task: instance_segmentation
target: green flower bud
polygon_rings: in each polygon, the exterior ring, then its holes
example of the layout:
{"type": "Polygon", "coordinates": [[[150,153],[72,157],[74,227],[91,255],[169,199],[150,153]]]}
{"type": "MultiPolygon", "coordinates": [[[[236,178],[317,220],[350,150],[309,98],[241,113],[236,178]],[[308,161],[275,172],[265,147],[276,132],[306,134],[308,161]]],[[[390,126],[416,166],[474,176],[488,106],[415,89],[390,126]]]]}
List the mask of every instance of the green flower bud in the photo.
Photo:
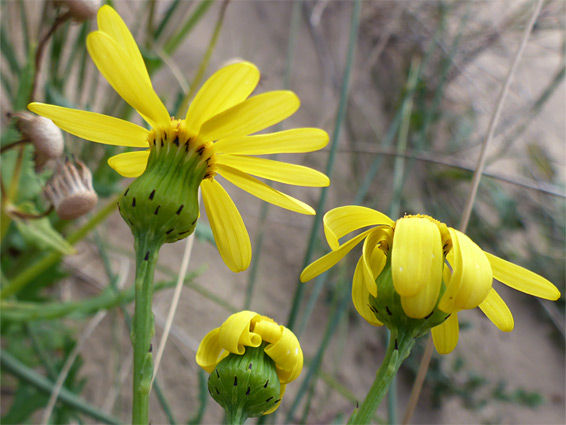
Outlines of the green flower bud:
{"type": "Polygon", "coordinates": [[[158,243],[173,242],[188,237],[194,231],[199,214],[198,192],[202,179],[210,177],[211,150],[200,143],[195,143],[180,124],[163,131],[152,130],[149,135],[150,151],[146,170],[128,188],[119,202],[120,213],[131,229],[134,235],[149,234],[150,238],[158,243]]]}
{"type": "Polygon", "coordinates": [[[226,411],[228,423],[243,423],[247,418],[260,416],[272,409],[280,402],[280,394],[281,386],[274,361],[264,352],[266,344],[262,343],[259,347],[246,347],[244,355],[230,354],[219,363],[210,375],[208,382],[208,388],[211,395],[226,411]]]}

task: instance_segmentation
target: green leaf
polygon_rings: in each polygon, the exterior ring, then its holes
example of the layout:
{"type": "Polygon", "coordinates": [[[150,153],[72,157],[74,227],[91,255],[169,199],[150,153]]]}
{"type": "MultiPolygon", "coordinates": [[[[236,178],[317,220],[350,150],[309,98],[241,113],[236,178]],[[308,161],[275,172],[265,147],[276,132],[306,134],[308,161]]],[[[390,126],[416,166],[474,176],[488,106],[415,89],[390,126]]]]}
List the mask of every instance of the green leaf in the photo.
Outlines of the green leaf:
{"type": "Polygon", "coordinates": [[[9,410],[1,419],[1,423],[9,424],[26,423],[32,414],[37,410],[45,406],[48,399],[47,395],[36,390],[35,388],[28,384],[20,381],[9,410]]]}
{"type": "MultiPolygon", "coordinates": [[[[46,217],[39,219],[14,219],[15,223],[23,238],[29,243],[41,249],[52,250],[58,251],[62,254],[67,255],[75,254],[76,252],[72,245],[67,242],[52,226],[48,218],[46,217]]],[[[36,213],[34,208],[29,204],[18,207],[23,211],[34,214],[36,213]]]]}

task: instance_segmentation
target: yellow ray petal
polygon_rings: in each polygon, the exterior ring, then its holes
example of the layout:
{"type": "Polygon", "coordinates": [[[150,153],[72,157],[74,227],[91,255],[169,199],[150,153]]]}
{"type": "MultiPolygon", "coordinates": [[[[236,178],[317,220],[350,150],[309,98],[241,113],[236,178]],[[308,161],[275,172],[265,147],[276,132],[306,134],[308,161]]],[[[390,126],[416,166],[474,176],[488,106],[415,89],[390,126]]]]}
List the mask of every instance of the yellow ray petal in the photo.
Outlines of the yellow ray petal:
{"type": "Polygon", "coordinates": [[[457,313],[454,312],[441,324],[431,329],[434,344],[436,349],[439,354],[448,354],[453,351],[457,344],[459,333],[459,327],[457,313]]]}
{"type": "Polygon", "coordinates": [[[249,135],[269,127],[283,120],[294,113],[299,107],[300,103],[299,99],[293,92],[287,91],[272,91],[252,97],[213,117],[202,124],[200,132],[200,135],[204,141],[214,141],[224,138],[244,136],[249,135]]]}
{"type": "Polygon", "coordinates": [[[288,195],[282,193],[254,178],[238,170],[223,164],[217,164],[217,173],[221,175],[229,181],[243,190],[265,201],[273,204],[299,213],[313,215],[315,214],[314,210],[308,205],[288,195]]]}
{"type": "Polygon", "coordinates": [[[95,31],[87,36],[87,48],[98,69],[118,94],[129,104],[154,128],[160,125],[169,125],[170,117],[165,107],[155,92],[151,84],[149,84],[144,76],[136,67],[132,67],[128,54],[111,38],[105,32],[95,31]]]}
{"type": "Polygon", "coordinates": [[[539,275],[524,268],[502,259],[494,255],[485,252],[493,271],[494,278],[512,288],[527,294],[554,301],[560,298],[560,291],[551,282],[539,275]]]}
{"type": "Polygon", "coordinates": [[[386,264],[386,256],[382,250],[377,246],[383,235],[378,229],[374,229],[365,240],[363,246],[362,258],[363,266],[363,274],[367,289],[372,296],[377,297],[377,287],[376,280],[386,264]]]}
{"type": "Polygon", "coordinates": [[[128,152],[113,156],[108,159],[108,165],[124,177],[133,178],[139,177],[145,171],[149,155],[149,149],[144,151],[128,152]]]}
{"type": "Polygon", "coordinates": [[[489,262],[483,251],[466,235],[452,228],[448,228],[451,236],[455,261],[452,265],[453,271],[449,284],[441,302],[438,307],[444,311],[448,311],[470,309],[477,307],[485,298],[488,294],[491,288],[493,280],[492,270],[489,262]]]}
{"type": "Polygon", "coordinates": [[[212,373],[219,361],[219,356],[222,351],[222,348],[219,343],[219,337],[220,329],[216,328],[207,333],[199,345],[196,355],[196,360],[197,364],[209,373],[212,373]]]}
{"type": "Polygon", "coordinates": [[[224,67],[214,73],[205,83],[196,95],[187,112],[186,117],[186,127],[194,133],[198,135],[201,125],[207,120],[220,113],[245,100],[253,91],[259,82],[260,74],[256,66],[248,62],[239,62],[224,67]]]}
{"type": "Polygon", "coordinates": [[[438,297],[440,292],[441,282],[439,281],[434,283],[432,282],[423,286],[422,290],[412,297],[407,297],[401,296],[401,304],[404,311],[409,317],[416,319],[422,319],[429,315],[433,310],[438,300],[438,297]]]}
{"type": "Polygon", "coordinates": [[[398,219],[396,224],[391,252],[391,265],[393,282],[396,292],[403,297],[412,297],[416,295],[429,285],[433,288],[441,287],[443,255],[440,232],[436,224],[426,218],[416,217],[398,219]]]}
{"type": "Polygon", "coordinates": [[[326,175],[311,168],[299,165],[285,163],[280,161],[246,156],[224,154],[220,155],[216,155],[216,164],[224,164],[241,171],[247,173],[263,178],[287,184],[314,187],[321,187],[328,186],[330,182],[326,175]]]}
{"type": "Polygon", "coordinates": [[[120,16],[112,7],[105,5],[98,10],[97,19],[99,30],[107,34],[124,50],[131,65],[145,80],[147,84],[151,85],[150,78],[144,60],[134,39],[128,28],[120,16]]]}
{"type": "Polygon", "coordinates": [[[492,288],[483,302],[479,304],[479,307],[488,318],[503,332],[511,332],[514,327],[514,320],[511,312],[506,304],[496,291],[492,288]]]}
{"type": "Polygon", "coordinates": [[[147,134],[148,136],[148,130],[127,121],[108,116],[101,114],[39,103],[30,103],[27,108],[32,112],[50,119],[59,127],[67,132],[76,136],[91,141],[111,145],[131,147],[148,147],[147,134]]]}
{"type": "Polygon", "coordinates": [[[260,155],[284,153],[300,153],[316,151],[323,148],[328,144],[329,138],[327,133],[321,129],[313,128],[298,128],[273,133],[222,139],[214,144],[216,152],[221,153],[255,155],[260,155]]]}
{"type": "Polygon", "coordinates": [[[390,218],[383,214],[370,208],[352,205],[335,208],[327,212],[324,217],[324,230],[328,244],[332,249],[336,249],[339,245],[339,239],[344,236],[353,231],[367,226],[384,225],[393,226],[394,222],[390,218]]]}
{"type": "Polygon", "coordinates": [[[301,274],[300,277],[301,282],[306,282],[328,270],[337,263],[360,242],[371,233],[375,229],[369,229],[341,245],[339,248],[323,256],[306,267],[301,274]]]}
{"type": "Polygon", "coordinates": [[[221,186],[218,182],[205,179],[201,184],[204,205],[207,213],[216,243],[221,256],[226,264],[232,271],[237,272],[247,269],[251,260],[251,245],[248,234],[240,214],[235,205],[226,191],[221,186]]]}
{"type": "Polygon", "coordinates": [[[360,258],[358,262],[354,273],[352,285],[352,301],[358,313],[369,323],[374,326],[381,326],[383,325],[376,317],[370,307],[369,300],[369,292],[365,281],[363,267],[364,269],[363,258],[360,258]]]}
{"type": "Polygon", "coordinates": [[[221,325],[218,337],[218,342],[219,346],[228,351],[235,354],[242,355],[245,353],[245,346],[258,347],[262,341],[259,335],[250,331],[250,325],[253,318],[258,316],[258,313],[245,310],[229,316],[227,320],[221,325]]]}
{"type": "Polygon", "coordinates": [[[282,326],[282,334],[278,341],[268,345],[265,349],[265,353],[273,359],[278,369],[278,375],[282,384],[285,384],[297,378],[302,370],[303,362],[303,354],[297,337],[288,329],[282,326]]]}
{"type": "Polygon", "coordinates": [[[280,339],[283,332],[284,327],[271,320],[264,316],[262,316],[258,319],[254,320],[253,331],[261,336],[263,341],[270,343],[274,343],[280,339]]]}

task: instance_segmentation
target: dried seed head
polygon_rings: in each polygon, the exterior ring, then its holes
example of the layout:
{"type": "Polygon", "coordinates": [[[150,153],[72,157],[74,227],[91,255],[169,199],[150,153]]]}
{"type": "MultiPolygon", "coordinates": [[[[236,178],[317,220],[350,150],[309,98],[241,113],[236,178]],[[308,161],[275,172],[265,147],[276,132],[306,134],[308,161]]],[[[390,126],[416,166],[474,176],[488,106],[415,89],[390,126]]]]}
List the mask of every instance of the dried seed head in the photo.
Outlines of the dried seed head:
{"type": "Polygon", "coordinates": [[[94,18],[98,10],[102,4],[101,0],[61,0],[60,3],[64,5],[68,8],[69,13],[74,20],[78,21],[82,21],[94,18]]]}
{"type": "Polygon", "coordinates": [[[23,136],[31,142],[35,148],[35,157],[36,169],[41,169],[48,160],[58,158],[62,155],[64,147],[63,135],[60,129],[49,119],[26,112],[19,112],[12,115],[17,119],[17,126],[23,136]]]}
{"type": "Polygon", "coordinates": [[[74,162],[66,160],[63,164],[59,163],[55,173],[48,182],[44,190],[45,197],[51,202],[60,218],[69,220],[77,218],[85,214],[94,208],[97,202],[97,195],[94,190],[92,184],[92,174],[85,164],[77,160],[74,162]]]}

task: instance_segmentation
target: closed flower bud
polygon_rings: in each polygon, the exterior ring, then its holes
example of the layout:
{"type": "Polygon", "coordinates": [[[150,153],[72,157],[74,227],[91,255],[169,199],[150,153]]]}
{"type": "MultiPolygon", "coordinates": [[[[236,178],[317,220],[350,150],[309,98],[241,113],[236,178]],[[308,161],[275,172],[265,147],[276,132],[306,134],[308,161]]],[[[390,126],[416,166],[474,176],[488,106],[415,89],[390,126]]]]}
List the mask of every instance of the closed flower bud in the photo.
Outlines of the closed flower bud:
{"type": "Polygon", "coordinates": [[[101,6],[101,0],[61,0],[60,3],[64,5],[68,8],[68,11],[72,18],[77,21],[82,21],[94,18],[98,10],[101,6]]]}
{"type": "Polygon", "coordinates": [[[32,114],[28,112],[18,112],[13,115],[17,120],[17,127],[20,131],[25,139],[29,140],[34,145],[35,151],[35,161],[36,169],[41,169],[46,162],[52,159],[57,159],[63,154],[64,146],[63,136],[61,131],[50,119],[32,114]]]}
{"type": "Polygon", "coordinates": [[[60,218],[69,220],[77,218],[85,214],[94,208],[97,202],[97,195],[92,186],[92,174],[85,164],[80,161],[76,160],[75,163],[67,160],[63,165],[59,164],[55,173],[48,182],[44,190],[45,197],[51,202],[60,218]]]}
{"type": "MultiPolygon", "coordinates": [[[[208,386],[209,392],[216,402],[224,408],[228,415],[234,418],[236,422],[243,422],[246,418],[261,416],[275,407],[280,401],[280,383],[274,362],[264,351],[265,343],[258,347],[246,347],[244,355],[231,354],[220,362],[209,376],[208,386]]],[[[229,418],[228,423],[232,422],[229,418]]]]}
{"type": "Polygon", "coordinates": [[[303,362],[303,354],[298,341],[294,334],[287,328],[278,324],[269,318],[250,311],[242,311],[229,317],[220,327],[209,332],[202,341],[197,351],[196,360],[199,365],[210,374],[208,385],[210,395],[225,409],[228,424],[242,424],[246,419],[271,413],[278,408],[285,391],[286,384],[296,379],[302,370],[303,362]]]}

